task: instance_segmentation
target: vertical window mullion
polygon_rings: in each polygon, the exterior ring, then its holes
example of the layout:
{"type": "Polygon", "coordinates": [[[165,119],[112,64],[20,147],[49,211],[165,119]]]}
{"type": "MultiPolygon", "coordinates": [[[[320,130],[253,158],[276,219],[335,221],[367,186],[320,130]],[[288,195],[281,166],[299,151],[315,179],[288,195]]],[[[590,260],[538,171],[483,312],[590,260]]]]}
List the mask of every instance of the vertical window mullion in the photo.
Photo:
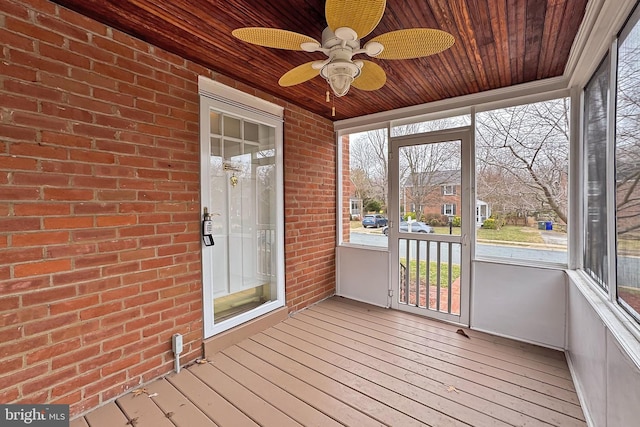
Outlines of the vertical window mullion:
{"type": "Polygon", "coordinates": [[[617,266],[616,239],[617,241],[616,228],[616,207],[615,156],[616,138],[615,134],[616,108],[615,96],[614,95],[617,91],[617,57],[618,46],[617,39],[614,39],[611,46],[609,59],[610,63],[609,74],[609,88],[607,100],[608,108],[607,133],[607,163],[606,167],[607,197],[607,213],[612,216],[607,221],[607,239],[606,262],[608,274],[607,281],[608,287],[608,294],[610,301],[615,302],[617,286],[616,284],[617,266]]]}

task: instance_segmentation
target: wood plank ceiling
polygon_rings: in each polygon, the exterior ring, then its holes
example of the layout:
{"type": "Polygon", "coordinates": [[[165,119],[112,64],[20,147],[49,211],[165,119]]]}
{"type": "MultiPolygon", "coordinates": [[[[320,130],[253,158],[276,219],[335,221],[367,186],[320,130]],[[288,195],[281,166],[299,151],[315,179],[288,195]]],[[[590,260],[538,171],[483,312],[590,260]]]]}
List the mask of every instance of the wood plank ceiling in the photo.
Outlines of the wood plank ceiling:
{"type": "Polygon", "coordinates": [[[381,66],[387,74],[387,83],[381,90],[366,92],[352,88],[347,95],[336,100],[336,117],[331,117],[331,108],[325,101],[326,81],[318,77],[297,86],[283,88],[278,85],[279,77],[292,68],[308,61],[326,58],[323,54],[271,49],[244,43],[231,36],[232,29],[250,26],[280,28],[304,34],[320,40],[322,31],[326,25],[323,0],[258,1],[246,0],[109,0],[54,0],[60,4],[202,65],[333,120],[349,118],[563,75],[571,47],[585,12],[587,0],[388,0],[385,14],[377,27],[365,40],[393,30],[421,27],[441,29],[452,34],[456,41],[451,49],[430,57],[408,60],[372,60],[381,66]]]}

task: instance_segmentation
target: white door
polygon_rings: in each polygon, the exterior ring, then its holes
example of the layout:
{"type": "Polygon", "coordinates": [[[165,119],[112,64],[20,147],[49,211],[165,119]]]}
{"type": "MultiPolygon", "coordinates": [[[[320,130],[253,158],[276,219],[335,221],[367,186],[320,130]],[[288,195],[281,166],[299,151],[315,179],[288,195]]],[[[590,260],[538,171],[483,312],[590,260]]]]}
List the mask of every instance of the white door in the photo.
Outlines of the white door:
{"type": "Polygon", "coordinates": [[[281,122],[270,123],[262,117],[228,112],[204,100],[201,105],[201,158],[202,216],[205,208],[211,214],[214,246],[202,246],[203,289],[205,337],[211,336],[284,305],[282,241],[282,194],[281,150],[281,122]]]}
{"type": "Polygon", "coordinates": [[[463,128],[395,138],[391,138],[390,169],[389,245],[391,264],[391,307],[465,325],[469,325],[470,251],[469,238],[473,225],[475,203],[471,203],[471,134],[469,128],[463,128]]]}

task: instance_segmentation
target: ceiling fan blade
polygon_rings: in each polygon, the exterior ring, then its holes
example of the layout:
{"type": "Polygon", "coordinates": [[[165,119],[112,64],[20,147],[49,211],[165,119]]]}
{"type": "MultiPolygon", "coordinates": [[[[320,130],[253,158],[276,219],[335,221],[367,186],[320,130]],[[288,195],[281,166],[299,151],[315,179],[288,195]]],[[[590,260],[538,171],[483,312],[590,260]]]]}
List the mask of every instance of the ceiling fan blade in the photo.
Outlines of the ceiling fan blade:
{"type": "Polygon", "coordinates": [[[453,36],[447,32],[435,29],[416,28],[390,32],[383,34],[372,39],[370,42],[379,42],[384,46],[384,50],[375,58],[384,59],[412,59],[432,55],[448,49],[454,44],[455,40],[453,36]]]}
{"type": "Polygon", "coordinates": [[[313,62],[308,62],[294,68],[283,75],[279,80],[279,85],[285,87],[296,85],[302,83],[311,79],[320,74],[320,70],[312,68],[312,64],[316,61],[311,61],[313,62]]]}
{"type": "Polygon", "coordinates": [[[360,90],[371,91],[379,89],[386,83],[386,74],[382,68],[377,64],[371,61],[363,60],[364,65],[361,70],[361,74],[352,82],[352,86],[360,90]]]}
{"type": "Polygon", "coordinates": [[[335,32],[336,28],[347,27],[353,29],[357,34],[360,39],[371,33],[378,24],[384,13],[386,5],[386,0],[327,0],[325,7],[325,14],[329,28],[335,32]]]}
{"type": "Polygon", "coordinates": [[[266,47],[293,50],[302,50],[301,43],[314,43],[321,46],[316,40],[308,36],[285,30],[271,28],[255,27],[238,28],[232,31],[232,35],[241,40],[250,43],[266,47]]]}

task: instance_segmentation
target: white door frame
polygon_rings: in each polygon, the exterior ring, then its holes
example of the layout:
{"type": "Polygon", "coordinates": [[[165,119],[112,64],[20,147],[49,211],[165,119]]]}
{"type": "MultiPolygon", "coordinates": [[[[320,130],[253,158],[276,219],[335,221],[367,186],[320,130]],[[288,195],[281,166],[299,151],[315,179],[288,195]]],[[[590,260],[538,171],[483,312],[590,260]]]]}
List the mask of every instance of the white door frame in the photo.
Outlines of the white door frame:
{"type": "Polygon", "coordinates": [[[473,184],[473,135],[471,127],[465,127],[406,136],[391,137],[389,143],[389,218],[390,222],[389,231],[389,242],[391,279],[390,283],[391,307],[402,310],[434,318],[468,326],[470,318],[471,242],[474,234],[475,218],[475,193],[473,184]],[[460,243],[461,247],[461,266],[460,316],[399,303],[399,286],[400,280],[399,255],[399,240],[408,237],[406,233],[400,234],[398,228],[400,222],[399,213],[400,188],[399,175],[399,151],[401,147],[451,141],[461,141],[461,205],[460,215],[463,219],[460,236],[416,233],[412,234],[410,239],[460,243]]]}
{"type": "Polygon", "coordinates": [[[200,112],[200,168],[201,192],[200,221],[202,217],[204,207],[208,207],[211,213],[210,199],[211,183],[209,178],[210,138],[210,123],[209,114],[212,109],[218,112],[231,115],[275,128],[275,142],[276,186],[278,193],[276,199],[276,245],[277,249],[276,276],[277,299],[261,305],[251,310],[217,324],[214,323],[213,302],[214,298],[212,284],[214,273],[211,260],[213,249],[201,243],[202,264],[203,312],[203,335],[207,338],[274,310],[285,305],[284,266],[284,217],[283,146],[283,107],[274,104],[201,76],[199,76],[200,112]]]}

